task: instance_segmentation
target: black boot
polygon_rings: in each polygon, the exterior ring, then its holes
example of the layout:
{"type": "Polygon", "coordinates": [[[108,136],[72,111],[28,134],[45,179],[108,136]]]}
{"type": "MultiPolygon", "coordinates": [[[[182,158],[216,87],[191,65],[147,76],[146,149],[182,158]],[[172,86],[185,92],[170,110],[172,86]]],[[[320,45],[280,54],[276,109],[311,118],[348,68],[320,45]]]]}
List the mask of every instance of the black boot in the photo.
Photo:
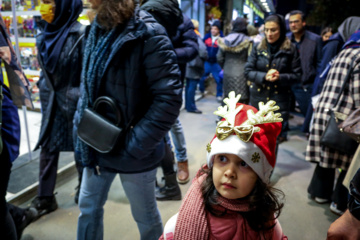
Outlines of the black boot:
{"type": "Polygon", "coordinates": [[[163,176],[165,177],[165,186],[156,190],[155,195],[156,195],[156,199],[161,201],[164,200],[181,200],[181,191],[176,178],[176,172],[175,172],[172,174],[163,176]]]}

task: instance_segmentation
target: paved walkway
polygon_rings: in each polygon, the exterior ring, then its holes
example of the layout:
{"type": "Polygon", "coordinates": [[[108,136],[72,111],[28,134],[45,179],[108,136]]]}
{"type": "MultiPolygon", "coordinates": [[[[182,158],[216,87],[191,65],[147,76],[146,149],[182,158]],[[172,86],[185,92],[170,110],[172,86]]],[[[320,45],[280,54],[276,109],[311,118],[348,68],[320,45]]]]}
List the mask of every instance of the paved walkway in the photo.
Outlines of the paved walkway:
{"type": "MultiPolygon", "coordinates": [[[[279,148],[278,159],[271,181],[274,186],[282,190],[286,195],[284,208],[279,219],[284,231],[290,240],[310,240],[325,239],[327,228],[338,217],[329,211],[329,204],[319,205],[308,199],[306,190],[313,172],[314,165],[304,160],[304,154],[307,142],[305,137],[299,130],[303,118],[296,116],[290,122],[291,130],[289,136],[289,141],[282,143],[279,148]]],[[[76,173],[65,177],[58,184],[56,190],[59,209],[52,213],[42,217],[25,229],[22,239],[50,240],[76,239],[77,218],[80,212],[74,201],[75,188],[77,184],[76,173]]],[[[216,116],[212,113],[217,109],[218,105],[214,96],[209,95],[197,102],[198,107],[204,114],[194,114],[181,111],[180,117],[185,133],[187,144],[190,172],[191,177],[195,176],[196,172],[206,161],[206,145],[214,135],[216,116]]],[[[105,227],[104,239],[120,239],[127,240],[140,239],[137,227],[131,215],[129,204],[118,177],[117,176],[111,187],[105,209],[104,223],[105,227]]],[[[166,201],[157,203],[164,223],[178,211],[181,201],[166,201]]],[[[181,185],[182,194],[185,194],[190,184],[181,185]]],[[[60,163],[67,158],[71,159],[71,155],[62,155],[60,163]]],[[[28,206],[30,200],[20,203],[23,207],[28,206]]],[[[160,181],[161,177],[160,169],[157,174],[160,181]]]]}

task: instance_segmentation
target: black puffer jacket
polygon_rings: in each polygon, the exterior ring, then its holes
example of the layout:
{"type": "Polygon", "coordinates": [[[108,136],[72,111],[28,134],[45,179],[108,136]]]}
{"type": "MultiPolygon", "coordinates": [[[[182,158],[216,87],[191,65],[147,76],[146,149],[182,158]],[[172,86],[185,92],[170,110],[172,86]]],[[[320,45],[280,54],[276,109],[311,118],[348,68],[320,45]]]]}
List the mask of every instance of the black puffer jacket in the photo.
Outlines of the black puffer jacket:
{"type": "Polygon", "coordinates": [[[185,74],[186,68],[186,63],[194,59],[198,54],[198,48],[197,36],[194,30],[194,26],[190,19],[187,16],[183,15],[183,22],[178,28],[176,36],[171,39],[174,47],[181,72],[181,81],[184,81],[185,74]]]}
{"type": "MultiPolygon", "coordinates": [[[[267,49],[266,40],[264,39],[258,44],[254,46],[252,51],[245,66],[245,77],[252,82],[250,86],[250,101],[253,106],[254,102],[258,103],[260,101],[266,102],[269,100],[273,100],[278,102],[283,101],[289,101],[290,91],[291,85],[300,81],[301,71],[300,59],[295,47],[287,37],[279,49],[279,51],[274,55],[272,62],[270,62],[269,54],[267,49]],[[271,69],[275,69],[279,71],[280,75],[279,80],[271,82],[265,80],[266,73],[271,69]]],[[[254,106],[258,107],[256,103],[254,106]]]]}
{"type": "MultiPolygon", "coordinates": [[[[132,126],[126,136],[125,143],[114,152],[106,154],[95,152],[95,159],[82,159],[84,164],[90,166],[98,165],[122,173],[132,173],[148,171],[157,167],[161,161],[164,151],[164,144],[163,139],[174,123],[179,114],[182,100],[181,92],[180,73],[174,50],[164,28],[147,12],[136,10],[134,16],[130,19],[125,28],[115,40],[105,67],[105,71],[100,83],[100,88],[94,97],[109,96],[115,100],[121,112],[122,119],[121,127],[125,128],[133,117],[132,126]]],[[[74,121],[76,127],[80,119],[77,112],[74,121]]],[[[112,119],[113,115],[108,112],[107,117],[112,119]]],[[[81,106],[81,97],[78,105],[81,106]]]]}
{"type": "MultiPolygon", "coordinates": [[[[79,87],[80,85],[82,62],[82,45],[80,36],[84,33],[82,25],[76,22],[73,26],[64,45],[60,55],[58,63],[53,74],[45,73],[40,53],[38,56],[39,62],[42,67],[42,71],[38,83],[37,82],[40,92],[40,96],[42,112],[42,119],[39,140],[35,148],[36,149],[40,146],[49,148],[50,151],[73,151],[73,119],[80,93],[79,87]]],[[[37,47],[39,48],[43,41],[43,34],[37,35],[37,47]]]]}

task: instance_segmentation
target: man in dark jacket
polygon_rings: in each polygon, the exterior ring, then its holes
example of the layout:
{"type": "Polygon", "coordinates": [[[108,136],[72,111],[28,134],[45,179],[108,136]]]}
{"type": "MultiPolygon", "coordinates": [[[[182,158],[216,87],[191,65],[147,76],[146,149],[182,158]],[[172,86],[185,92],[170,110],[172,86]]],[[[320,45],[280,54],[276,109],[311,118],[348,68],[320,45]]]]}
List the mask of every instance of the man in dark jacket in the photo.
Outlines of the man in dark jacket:
{"type": "Polygon", "coordinates": [[[212,24],[211,28],[210,33],[207,33],[203,39],[207,48],[208,54],[208,58],[206,62],[205,63],[205,72],[200,81],[200,90],[203,94],[205,90],[205,88],[204,81],[211,72],[213,74],[212,75],[215,80],[217,85],[216,96],[218,101],[220,102],[222,101],[223,93],[223,88],[222,79],[220,79],[219,74],[221,70],[220,66],[217,62],[217,58],[216,58],[219,47],[218,46],[218,38],[223,36],[222,32],[220,31],[221,27],[220,21],[216,20],[212,24]]]}
{"type": "Polygon", "coordinates": [[[302,114],[306,116],[307,111],[308,107],[311,103],[311,96],[312,88],[317,72],[317,70],[321,62],[321,58],[322,40],[320,36],[309,31],[305,30],[306,23],[304,13],[298,10],[290,11],[289,24],[291,32],[287,35],[289,38],[295,45],[300,56],[301,61],[302,75],[301,82],[293,85],[292,90],[296,100],[298,103],[302,114]]]}

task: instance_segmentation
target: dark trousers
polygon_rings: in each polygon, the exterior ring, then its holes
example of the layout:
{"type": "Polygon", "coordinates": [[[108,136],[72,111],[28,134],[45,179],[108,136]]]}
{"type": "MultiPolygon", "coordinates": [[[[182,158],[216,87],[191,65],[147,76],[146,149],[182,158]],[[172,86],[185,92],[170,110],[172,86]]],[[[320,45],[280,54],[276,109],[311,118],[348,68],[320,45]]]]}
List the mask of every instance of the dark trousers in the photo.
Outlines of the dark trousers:
{"type": "Polygon", "coordinates": [[[340,210],[345,210],[347,207],[348,195],[348,191],[346,187],[342,183],[345,177],[347,171],[342,170],[338,178],[334,190],[335,173],[336,169],[330,168],[325,168],[321,167],[317,164],[312,177],[310,184],[308,188],[308,193],[313,197],[317,197],[325,199],[330,199],[337,204],[337,208],[340,210]]]}
{"type": "Polygon", "coordinates": [[[58,165],[59,156],[59,152],[50,152],[48,148],[43,148],[41,149],[40,158],[40,162],[39,181],[38,196],[41,197],[49,197],[53,196],[54,191],[56,182],[58,165]]]}
{"type": "Polygon", "coordinates": [[[2,239],[9,240],[17,240],[16,228],[15,226],[20,223],[24,214],[24,210],[22,209],[7,203],[6,200],[6,194],[12,165],[9,159],[9,156],[6,148],[4,148],[2,154],[0,154],[1,163],[0,172],[0,235],[2,239]]]}
{"type": "Polygon", "coordinates": [[[297,102],[298,102],[300,110],[304,117],[308,114],[307,113],[309,106],[311,103],[312,84],[307,84],[309,85],[304,86],[301,84],[294,84],[291,88],[297,102]]]}
{"type": "Polygon", "coordinates": [[[185,109],[188,111],[193,111],[197,110],[197,108],[195,104],[195,93],[198,82],[199,84],[199,79],[196,79],[186,78],[185,95],[185,109]]]}
{"type": "Polygon", "coordinates": [[[165,145],[165,154],[162,160],[161,161],[161,167],[163,171],[164,176],[167,175],[173,174],[174,172],[174,163],[175,161],[173,153],[170,148],[170,147],[166,142],[166,140],[164,140],[166,144],[165,145]]]}

